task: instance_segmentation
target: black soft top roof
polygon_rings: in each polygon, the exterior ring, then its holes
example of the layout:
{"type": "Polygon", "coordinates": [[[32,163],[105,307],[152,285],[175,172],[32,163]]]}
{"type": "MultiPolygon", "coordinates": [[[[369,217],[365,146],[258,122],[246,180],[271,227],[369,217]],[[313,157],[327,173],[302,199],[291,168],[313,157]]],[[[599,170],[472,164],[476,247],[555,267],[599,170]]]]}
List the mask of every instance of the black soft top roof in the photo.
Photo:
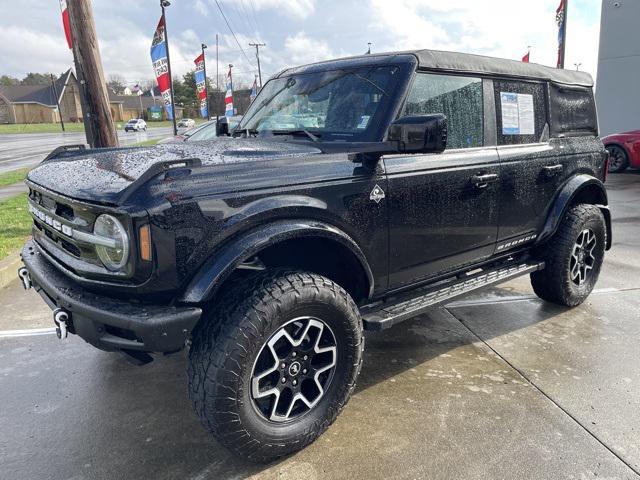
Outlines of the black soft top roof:
{"type": "Polygon", "coordinates": [[[452,72],[492,75],[530,79],[545,80],[565,84],[593,87],[593,78],[586,72],[553,68],[537,64],[472,54],[424,49],[408,51],[382,53],[356,56],[316,63],[285,70],[276,76],[287,75],[295,73],[308,73],[329,68],[344,68],[350,66],[358,66],[374,63],[391,63],[395,61],[407,61],[407,56],[417,58],[419,68],[423,69],[452,72]]]}

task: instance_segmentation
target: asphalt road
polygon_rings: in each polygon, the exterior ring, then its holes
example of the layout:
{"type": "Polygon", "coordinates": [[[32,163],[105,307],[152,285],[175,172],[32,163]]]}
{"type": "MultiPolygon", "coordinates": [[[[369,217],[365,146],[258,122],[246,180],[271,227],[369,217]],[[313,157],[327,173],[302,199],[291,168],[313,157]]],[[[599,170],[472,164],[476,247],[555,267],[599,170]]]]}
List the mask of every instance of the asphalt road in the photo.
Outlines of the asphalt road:
{"type": "Polygon", "coordinates": [[[33,292],[23,292],[16,283],[0,292],[3,313],[0,323],[0,379],[0,479],[116,479],[133,478],[228,479],[232,478],[315,479],[441,478],[462,479],[640,479],[640,321],[640,210],[640,174],[613,175],[608,183],[614,221],[614,246],[607,256],[596,291],[583,305],[572,310],[544,303],[535,297],[525,277],[464,299],[380,333],[367,333],[364,367],[355,394],[335,424],[314,444],[294,456],[269,465],[249,464],[230,455],[199,426],[186,397],[185,353],[160,358],[145,367],[134,367],[119,356],[95,350],[76,337],[61,343],[45,329],[38,335],[8,337],[6,330],[49,327],[50,313],[33,292]]]}
{"type": "MultiPolygon", "coordinates": [[[[61,145],[86,144],[86,138],[84,132],[72,132],[74,133],[18,134],[0,134],[0,173],[32,166],[39,162],[55,148],[61,145]]],[[[121,147],[152,139],[168,137],[172,135],[171,127],[150,128],[145,132],[130,132],[118,131],[118,136],[121,147]]]]}

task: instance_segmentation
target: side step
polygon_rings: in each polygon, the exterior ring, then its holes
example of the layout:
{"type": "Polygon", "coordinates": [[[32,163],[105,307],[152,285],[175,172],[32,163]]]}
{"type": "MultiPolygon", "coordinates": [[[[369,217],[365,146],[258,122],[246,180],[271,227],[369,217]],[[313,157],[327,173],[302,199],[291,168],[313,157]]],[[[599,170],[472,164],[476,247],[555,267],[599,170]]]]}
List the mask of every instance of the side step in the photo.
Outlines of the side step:
{"type": "Polygon", "coordinates": [[[484,287],[502,282],[544,268],[544,262],[519,260],[480,270],[476,269],[448,280],[442,281],[435,284],[421,287],[374,304],[364,306],[360,309],[365,330],[377,331],[386,329],[402,321],[422,313],[433,307],[450,301],[455,298],[484,287]]]}

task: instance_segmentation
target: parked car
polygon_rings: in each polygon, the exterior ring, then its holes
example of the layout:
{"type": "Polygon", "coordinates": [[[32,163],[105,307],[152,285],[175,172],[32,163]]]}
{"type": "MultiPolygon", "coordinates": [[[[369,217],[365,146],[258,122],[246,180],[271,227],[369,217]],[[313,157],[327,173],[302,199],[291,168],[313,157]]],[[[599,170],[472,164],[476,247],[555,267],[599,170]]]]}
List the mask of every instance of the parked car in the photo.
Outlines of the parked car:
{"type": "Polygon", "coordinates": [[[75,333],[99,349],[123,352],[139,364],[153,360],[151,354],[188,350],[189,396],[199,419],[220,442],[239,455],[258,461],[272,460],[307,446],[330,426],[350,398],[363,362],[363,330],[383,330],[474,290],[527,274],[538,297],[571,308],[584,302],[596,284],[605,253],[612,245],[611,222],[605,187],[607,153],[598,136],[592,78],[587,73],[458,53],[423,50],[333,60],[283,71],[266,83],[231,136],[135,149],[84,150],[74,146],[58,149],[28,174],[29,209],[33,218],[32,237],[21,252],[24,266],[19,273],[26,287],[33,286],[51,307],[59,338],[75,333]]]}
{"type": "Polygon", "coordinates": [[[124,128],[125,132],[134,131],[138,132],[139,131],[146,131],[147,129],[147,125],[144,119],[131,119],[126,123],[124,128]]]}
{"type": "Polygon", "coordinates": [[[196,126],[195,120],[188,118],[183,118],[178,122],[177,126],[180,128],[192,128],[196,126]]]}
{"type": "MultiPolygon", "coordinates": [[[[169,137],[161,140],[157,143],[173,143],[187,141],[196,141],[209,140],[217,137],[216,120],[211,120],[179,134],[173,137],[169,137]]],[[[230,130],[233,130],[239,123],[243,116],[234,116],[225,121],[227,121],[230,130]]],[[[225,117],[220,117],[220,121],[225,120],[225,117]]]]}
{"type": "Polygon", "coordinates": [[[630,167],[633,168],[640,168],[640,130],[636,130],[629,132],[609,135],[602,138],[602,142],[609,153],[609,172],[614,173],[618,173],[623,171],[630,167]]]}

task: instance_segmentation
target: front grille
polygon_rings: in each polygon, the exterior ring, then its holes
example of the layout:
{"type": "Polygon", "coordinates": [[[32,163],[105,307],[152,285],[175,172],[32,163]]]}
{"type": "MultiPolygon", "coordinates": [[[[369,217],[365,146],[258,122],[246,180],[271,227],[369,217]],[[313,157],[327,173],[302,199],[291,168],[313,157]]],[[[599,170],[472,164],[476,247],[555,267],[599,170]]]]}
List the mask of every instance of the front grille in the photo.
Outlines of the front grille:
{"type": "Polygon", "coordinates": [[[29,209],[35,225],[34,238],[54,257],[65,263],[65,255],[69,255],[74,258],[95,266],[102,266],[97,256],[94,245],[79,240],[73,237],[73,232],[84,232],[91,233],[95,219],[100,212],[94,210],[85,204],[81,204],[69,199],[30,185],[29,198],[29,209]]]}

